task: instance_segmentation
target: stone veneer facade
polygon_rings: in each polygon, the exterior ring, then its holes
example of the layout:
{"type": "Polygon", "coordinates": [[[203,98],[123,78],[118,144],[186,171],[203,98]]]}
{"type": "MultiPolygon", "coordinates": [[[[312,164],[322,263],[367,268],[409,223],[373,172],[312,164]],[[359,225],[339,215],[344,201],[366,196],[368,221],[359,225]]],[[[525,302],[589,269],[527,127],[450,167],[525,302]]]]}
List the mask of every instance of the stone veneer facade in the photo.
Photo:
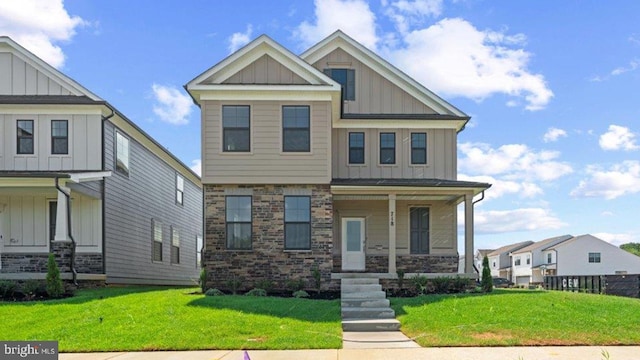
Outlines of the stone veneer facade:
{"type": "MultiPolygon", "coordinates": [[[[0,273],[46,273],[49,253],[5,253],[0,255],[2,266],[0,273]]],[[[77,273],[96,274],[103,274],[102,254],[98,253],[80,253],[76,252],[75,264],[77,273]]],[[[51,242],[51,250],[54,254],[61,273],[71,272],[70,267],[72,243],[65,241],[51,242]]]]}
{"type": "MultiPolygon", "coordinates": [[[[397,255],[396,260],[396,264],[397,270],[401,270],[407,273],[446,273],[455,274],[458,270],[458,255],[447,255],[422,254],[418,255],[397,255]]],[[[372,273],[388,273],[388,255],[366,255],[365,262],[365,271],[372,273]]],[[[333,259],[333,272],[341,272],[341,254],[336,254],[333,259]]]]}
{"type": "Polygon", "coordinates": [[[210,185],[204,184],[205,208],[205,238],[204,263],[207,274],[207,288],[229,289],[229,280],[242,280],[239,290],[247,290],[255,287],[257,282],[264,280],[272,281],[277,289],[285,289],[287,281],[297,279],[304,279],[308,288],[314,288],[312,269],[317,266],[321,273],[323,289],[336,288],[331,281],[333,241],[332,243],[333,214],[332,196],[328,185],[210,185]],[[311,249],[302,251],[288,251],[284,249],[284,195],[303,195],[308,193],[311,197],[311,249]],[[230,250],[226,249],[225,196],[240,194],[252,196],[252,250],[230,250]]]}

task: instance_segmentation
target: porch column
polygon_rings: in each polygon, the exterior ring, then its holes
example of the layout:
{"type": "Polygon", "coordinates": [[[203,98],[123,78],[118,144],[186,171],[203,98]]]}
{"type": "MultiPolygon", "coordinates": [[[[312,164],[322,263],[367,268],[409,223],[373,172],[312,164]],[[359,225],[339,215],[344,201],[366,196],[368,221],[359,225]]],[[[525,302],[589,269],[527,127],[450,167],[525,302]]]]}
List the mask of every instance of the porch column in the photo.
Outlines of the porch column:
{"type": "Polygon", "coordinates": [[[473,242],[474,238],[473,207],[473,193],[468,193],[464,195],[465,207],[465,273],[469,274],[473,272],[474,246],[473,242]]]}
{"type": "Polygon", "coordinates": [[[388,272],[392,274],[396,273],[396,194],[388,194],[389,214],[389,238],[388,261],[388,272]]]}
{"type": "MultiPolygon", "coordinates": [[[[67,198],[63,192],[58,191],[57,203],[56,218],[55,241],[69,241],[68,234],[67,206],[67,198]]],[[[60,187],[68,194],[70,194],[70,189],[62,186],[60,187]]]]}

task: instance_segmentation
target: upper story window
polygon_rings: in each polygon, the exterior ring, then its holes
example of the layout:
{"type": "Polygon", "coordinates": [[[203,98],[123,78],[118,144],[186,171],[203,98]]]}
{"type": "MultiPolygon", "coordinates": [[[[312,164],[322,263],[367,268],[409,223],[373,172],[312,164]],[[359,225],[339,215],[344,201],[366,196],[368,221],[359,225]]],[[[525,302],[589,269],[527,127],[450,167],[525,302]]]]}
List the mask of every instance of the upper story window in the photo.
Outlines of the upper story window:
{"type": "Polygon", "coordinates": [[[527,255],[526,258],[526,264],[529,265],[531,264],[531,259],[530,255],[527,255]]]}
{"type": "Polygon", "coordinates": [[[519,256],[515,258],[514,263],[515,266],[520,266],[521,264],[521,259],[519,256]]]}
{"type": "Polygon", "coordinates": [[[128,176],[129,174],[129,161],[130,157],[129,140],[128,138],[118,131],[116,131],[116,171],[128,176]]]}
{"type": "Polygon", "coordinates": [[[342,100],[353,101],[355,100],[355,70],[351,69],[325,69],[324,72],[326,74],[342,86],[342,100]]]}
{"type": "Polygon", "coordinates": [[[294,250],[305,250],[311,248],[311,231],[310,196],[285,196],[285,249],[294,250]]]}
{"type": "Polygon", "coordinates": [[[495,268],[496,268],[496,261],[493,261],[492,263],[492,267],[495,268]]]}
{"type": "Polygon", "coordinates": [[[364,147],[365,143],[364,132],[349,132],[349,164],[365,164],[365,152],[364,147]]]}
{"type": "Polygon", "coordinates": [[[551,264],[552,262],[552,253],[547,253],[547,264],[551,264]]]}
{"type": "Polygon", "coordinates": [[[590,263],[600,263],[601,261],[601,253],[599,252],[589,252],[588,257],[589,264],[590,263]]]}
{"type": "Polygon", "coordinates": [[[51,154],[68,154],[68,120],[51,120],[51,154]]]}
{"type": "Polygon", "coordinates": [[[411,133],[411,164],[427,164],[426,137],[426,133],[411,133]]]}
{"type": "Polygon", "coordinates": [[[246,105],[224,105],[222,109],[223,139],[223,152],[250,152],[250,107],[246,105]]]}
{"type": "Polygon", "coordinates": [[[34,120],[17,120],[17,154],[34,154],[34,120]]]}
{"type": "Polygon", "coordinates": [[[380,164],[396,164],[396,148],[395,133],[380,133],[380,164]]]}
{"type": "Polygon", "coordinates": [[[310,152],[310,106],[283,106],[282,111],[283,123],[282,121],[283,131],[283,152],[310,152]]]}
{"type": "Polygon", "coordinates": [[[252,247],[252,196],[226,196],[226,243],[228,249],[250,250],[252,247]]]}
{"type": "Polygon", "coordinates": [[[180,205],[182,205],[184,200],[184,179],[181,175],[177,174],[176,175],[176,203],[180,205]]]}

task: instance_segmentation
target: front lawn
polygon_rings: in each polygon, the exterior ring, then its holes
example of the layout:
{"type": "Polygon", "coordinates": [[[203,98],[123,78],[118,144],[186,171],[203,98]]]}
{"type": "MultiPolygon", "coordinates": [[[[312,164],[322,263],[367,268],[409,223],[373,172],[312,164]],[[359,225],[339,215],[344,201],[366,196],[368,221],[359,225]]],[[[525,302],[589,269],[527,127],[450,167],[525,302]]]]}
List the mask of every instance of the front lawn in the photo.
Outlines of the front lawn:
{"type": "Polygon", "coordinates": [[[452,295],[432,295],[413,298],[394,298],[390,302],[402,324],[402,331],[422,346],[468,346],[535,345],[640,345],[640,300],[611,296],[551,291],[533,291],[510,289],[497,289],[489,295],[474,294],[452,295]]]}
{"type": "Polygon", "coordinates": [[[20,303],[0,302],[0,338],[4,340],[58,340],[61,352],[152,350],[225,349],[281,349],[340,348],[342,343],[341,335],[340,300],[329,301],[288,298],[233,296],[210,297],[190,294],[197,289],[171,289],[156,287],[124,287],[120,288],[106,288],[78,291],[75,297],[59,300],[20,303]]]}

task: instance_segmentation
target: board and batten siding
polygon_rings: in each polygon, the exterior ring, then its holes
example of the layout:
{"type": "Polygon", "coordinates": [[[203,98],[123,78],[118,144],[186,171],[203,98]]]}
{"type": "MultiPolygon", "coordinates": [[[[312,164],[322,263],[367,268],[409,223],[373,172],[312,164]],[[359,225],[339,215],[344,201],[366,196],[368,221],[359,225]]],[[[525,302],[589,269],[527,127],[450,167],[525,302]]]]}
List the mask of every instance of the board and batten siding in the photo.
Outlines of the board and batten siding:
{"type": "Polygon", "coordinates": [[[457,162],[456,153],[457,139],[455,130],[451,129],[341,129],[333,129],[332,169],[334,178],[402,178],[406,179],[429,178],[455,180],[457,176],[457,162]],[[388,133],[396,133],[396,164],[390,165],[381,165],[379,159],[379,140],[381,132],[388,133]],[[349,132],[365,132],[365,164],[349,164],[349,136],[349,132]],[[427,133],[427,165],[411,164],[411,133],[427,133]]]}
{"type": "Polygon", "coordinates": [[[4,52],[2,51],[5,46],[0,45],[0,95],[72,95],[72,93],[55,80],[49,77],[10,52],[4,52]]]}
{"type": "Polygon", "coordinates": [[[261,57],[223,82],[225,84],[270,84],[272,85],[285,84],[289,85],[294,84],[308,84],[308,82],[280,63],[266,54],[261,57]]]}
{"type": "Polygon", "coordinates": [[[313,64],[315,68],[321,71],[328,68],[342,68],[355,70],[355,101],[344,101],[344,114],[435,114],[436,112],[370,68],[342,49],[338,48],[313,64]]]}
{"type": "Polygon", "coordinates": [[[0,170],[7,171],[61,171],[98,170],[102,169],[101,136],[102,121],[100,115],[80,115],[62,114],[54,115],[0,114],[0,159],[0,170]],[[51,154],[51,120],[68,120],[68,154],[51,154]],[[17,154],[17,120],[33,120],[34,128],[34,154],[17,154]]]}
{"type": "Polygon", "coordinates": [[[203,101],[202,109],[203,183],[214,184],[328,184],[331,180],[331,157],[329,153],[331,146],[331,108],[329,102],[287,102],[265,101],[231,102],[203,101]],[[310,153],[288,153],[282,151],[282,107],[288,105],[310,105],[310,153]],[[250,152],[245,153],[222,152],[222,105],[250,105],[250,152]]]}
{"type": "Polygon", "coordinates": [[[105,138],[105,168],[113,172],[111,176],[105,179],[105,254],[107,283],[167,284],[194,284],[201,270],[196,267],[196,236],[202,236],[202,190],[184,177],[184,205],[176,204],[176,170],[128,135],[130,152],[129,163],[130,172],[128,178],[115,170],[115,127],[110,121],[106,121],[104,130],[105,138]],[[163,251],[162,262],[152,262],[152,219],[162,223],[163,251]],[[172,225],[178,229],[180,238],[180,264],[171,264],[171,231],[172,225]]]}
{"type": "MultiPolygon", "coordinates": [[[[429,207],[430,219],[430,254],[453,254],[457,253],[456,206],[442,201],[429,202],[397,200],[396,205],[397,222],[396,227],[396,243],[397,255],[410,255],[409,212],[411,207],[429,207]]],[[[388,222],[388,201],[382,200],[335,200],[334,205],[334,253],[341,253],[341,217],[360,217],[365,219],[366,254],[379,255],[388,254],[388,237],[389,231],[388,222]]]]}

